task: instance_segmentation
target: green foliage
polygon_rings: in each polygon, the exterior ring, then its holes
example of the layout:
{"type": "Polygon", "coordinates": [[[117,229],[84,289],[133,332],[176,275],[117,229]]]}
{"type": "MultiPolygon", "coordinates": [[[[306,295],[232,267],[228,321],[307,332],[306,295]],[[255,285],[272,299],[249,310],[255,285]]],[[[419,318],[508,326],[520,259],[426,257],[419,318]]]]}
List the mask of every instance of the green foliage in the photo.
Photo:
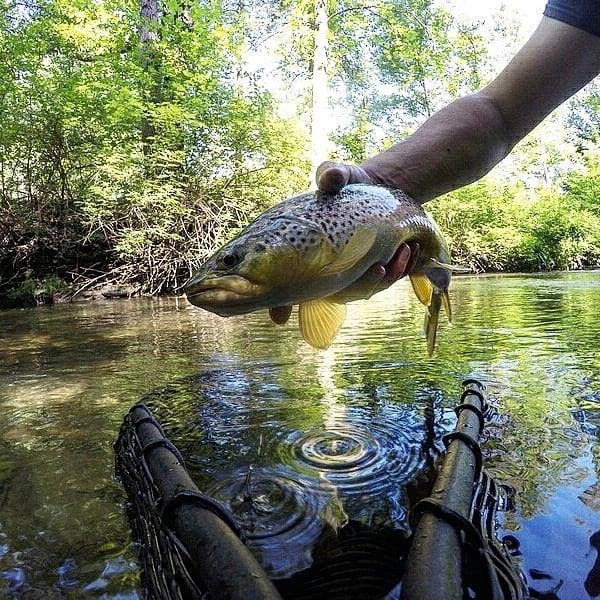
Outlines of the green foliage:
{"type": "Polygon", "coordinates": [[[53,274],[42,279],[36,278],[28,271],[24,279],[17,284],[5,290],[0,287],[0,308],[17,308],[25,306],[35,306],[38,302],[44,304],[43,297],[51,298],[57,293],[66,289],[66,282],[53,274]]]}
{"type": "Polygon", "coordinates": [[[445,196],[431,203],[428,207],[446,234],[456,262],[464,263],[477,271],[522,271],[581,268],[598,265],[600,261],[600,214],[597,210],[598,197],[592,202],[589,197],[593,195],[598,179],[590,175],[572,174],[566,178],[567,192],[554,189],[527,190],[519,184],[500,186],[484,180],[445,196]]]}
{"type": "Polygon", "coordinates": [[[563,183],[563,187],[565,191],[565,201],[571,205],[592,212],[595,216],[600,216],[600,152],[596,151],[585,154],[585,168],[580,170],[573,171],[566,176],[563,183]]]}
{"type": "MultiPolygon", "coordinates": [[[[142,19],[138,0],[0,0],[0,290],[41,284],[47,276],[134,283],[137,290],[155,293],[179,286],[202,260],[251,218],[280,199],[305,188],[309,171],[307,118],[281,119],[279,102],[268,92],[268,76],[252,63],[265,44],[279,49],[279,77],[288,79],[292,95],[309,91],[315,26],[314,2],[209,0],[191,5],[180,0],[162,0],[142,19]]],[[[352,0],[329,0],[328,77],[344,122],[334,134],[335,158],[357,162],[412,130],[424,117],[455,97],[480,87],[488,75],[488,41],[480,27],[462,24],[431,0],[385,0],[372,6],[352,0]]],[[[593,150],[598,140],[598,93],[594,86],[572,103],[571,130],[583,167],[563,175],[568,159],[562,146],[549,143],[539,132],[520,145],[515,154],[526,185],[481,182],[439,200],[431,208],[448,234],[458,259],[479,270],[571,268],[597,264],[600,254],[600,160],[593,150]],[[531,190],[531,180],[544,181],[544,189],[531,190]]],[[[302,111],[309,105],[305,96],[294,100],[302,111]]]]}
{"type": "Polygon", "coordinates": [[[574,142],[581,153],[588,147],[597,147],[600,142],[600,86],[595,79],[585,89],[583,93],[578,95],[570,101],[570,111],[568,119],[568,123],[573,131],[574,142]]]}
{"type": "Polygon", "coordinates": [[[425,118],[451,100],[481,87],[487,66],[487,44],[477,26],[468,26],[457,21],[445,10],[431,0],[388,0],[372,5],[345,0],[332,3],[331,13],[330,70],[331,79],[353,114],[352,122],[334,138],[338,147],[337,157],[356,160],[376,151],[407,134],[425,118]]]}
{"type": "Polygon", "coordinates": [[[156,22],[140,22],[138,3],[128,0],[79,1],[49,0],[22,9],[4,0],[0,6],[0,81],[3,87],[0,97],[0,157],[2,204],[0,219],[0,275],[11,276],[15,268],[35,270],[38,275],[96,266],[112,269],[121,280],[137,281],[143,290],[154,292],[175,287],[235,228],[241,226],[253,214],[303,186],[308,172],[304,139],[295,122],[278,119],[272,97],[257,84],[240,78],[240,21],[231,18],[218,2],[200,3],[190,8],[176,0],[161,6],[156,22]],[[142,26],[153,32],[149,43],[141,46],[136,33],[142,26]],[[9,14],[22,14],[20,19],[10,19],[9,14]]]}

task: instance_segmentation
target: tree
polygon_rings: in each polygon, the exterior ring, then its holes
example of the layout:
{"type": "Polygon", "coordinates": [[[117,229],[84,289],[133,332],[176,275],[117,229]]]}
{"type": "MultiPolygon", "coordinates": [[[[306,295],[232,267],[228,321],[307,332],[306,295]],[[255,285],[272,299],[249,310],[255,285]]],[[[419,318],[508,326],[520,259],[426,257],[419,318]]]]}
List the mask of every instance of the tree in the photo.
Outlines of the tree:
{"type": "Polygon", "coordinates": [[[306,176],[305,141],[293,122],[278,119],[272,99],[257,82],[239,82],[238,49],[242,39],[238,23],[216,3],[202,3],[190,8],[176,1],[161,5],[149,0],[140,5],[123,1],[49,0],[24,12],[18,22],[10,19],[12,5],[3,4],[0,12],[1,50],[6,60],[0,66],[1,95],[0,162],[2,193],[0,271],[3,277],[42,277],[82,270],[100,281],[132,282],[138,289],[154,293],[177,286],[214,248],[257,211],[297,189],[306,176]]]}
{"type": "Polygon", "coordinates": [[[569,110],[567,120],[567,124],[571,130],[572,139],[580,153],[591,147],[597,147],[600,143],[600,86],[595,79],[569,102],[569,110]]]}
{"type": "Polygon", "coordinates": [[[312,108],[311,131],[311,158],[314,173],[320,161],[328,157],[328,91],[327,58],[329,29],[328,22],[327,0],[314,0],[314,20],[315,24],[313,61],[312,68],[312,108]]]}

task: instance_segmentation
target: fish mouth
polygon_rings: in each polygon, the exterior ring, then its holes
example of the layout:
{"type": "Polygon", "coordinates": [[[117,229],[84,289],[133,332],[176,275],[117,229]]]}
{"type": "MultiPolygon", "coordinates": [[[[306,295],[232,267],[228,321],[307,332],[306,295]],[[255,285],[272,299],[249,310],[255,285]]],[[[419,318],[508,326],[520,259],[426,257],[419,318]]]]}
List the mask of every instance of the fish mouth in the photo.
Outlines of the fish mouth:
{"type": "Polygon", "coordinates": [[[262,285],[255,283],[240,275],[232,275],[218,276],[208,275],[196,281],[193,279],[185,285],[183,290],[191,304],[220,314],[237,314],[228,310],[236,306],[242,306],[250,304],[265,292],[262,285]]]}

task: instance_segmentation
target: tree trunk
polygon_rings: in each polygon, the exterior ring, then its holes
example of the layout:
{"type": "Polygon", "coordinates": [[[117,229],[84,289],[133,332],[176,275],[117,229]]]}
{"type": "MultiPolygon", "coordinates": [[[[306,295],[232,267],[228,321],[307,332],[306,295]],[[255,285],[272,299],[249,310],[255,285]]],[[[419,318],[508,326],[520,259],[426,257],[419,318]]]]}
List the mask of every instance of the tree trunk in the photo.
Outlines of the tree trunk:
{"type": "MultiPolygon", "coordinates": [[[[156,44],[159,38],[158,33],[159,16],[158,13],[158,0],[140,0],[140,49],[142,65],[143,70],[147,77],[152,80],[152,84],[147,88],[145,101],[148,103],[154,103],[157,99],[157,85],[156,81],[157,73],[155,73],[157,56],[156,49],[156,44]]],[[[148,151],[156,132],[153,124],[146,111],[143,117],[141,129],[141,137],[145,154],[148,151]]]]}
{"type": "Polygon", "coordinates": [[[328,128],[328,89],[327,66],[328,34],[328,21],[327,0],[315,0],[314,8],[315,20],[315,34],[312,79],[312,112],[311,145],[312,175],[314,174],[320,162],[327,159],[329,151],[328,128]]]}

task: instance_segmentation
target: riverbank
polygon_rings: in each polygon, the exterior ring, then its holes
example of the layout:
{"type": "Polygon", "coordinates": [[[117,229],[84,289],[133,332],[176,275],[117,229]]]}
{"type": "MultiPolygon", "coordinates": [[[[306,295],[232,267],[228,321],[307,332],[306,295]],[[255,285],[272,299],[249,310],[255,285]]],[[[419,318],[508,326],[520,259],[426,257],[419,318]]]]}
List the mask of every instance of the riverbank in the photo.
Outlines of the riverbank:
{"type": "Polygon", "coordinates": [[[44,281],[30,280],[7,290],[0,290],[0,310],[5,309],[23,308],[73,302],[82,302],[106,299],[117,299],[130,298],[143,295],[151,296],[149,294],[140,294],[141,287],[128,284],[102,284],[95,286],[69,286],[57,278],[56,283],[44,281]]]}
{"type": "MultiPolygon", "coordinates": [[[[90,302],[109,299],[129,299],[137,297],[171,296],[175,293],[171,290],[157,294],[143,293],[143,285],[95,282],[91,279],[86,283],[78,285],[68,285],[57,277],[49,277],[44,280],[28,280],[14,287],[4,291],[0,288],[0,310],[19,308],[25,308],[75,302],[90,302]]],[[[525,275],[538,276],[550,276],[554,274],[591,272],[600,270],[600,264],[581,269],[565,270],[537,271],[528,272],[520,271],[510,272],[498,271],[464,274],[455,274],[454,277],[472,277],[521,276],[525,275]]]]}

